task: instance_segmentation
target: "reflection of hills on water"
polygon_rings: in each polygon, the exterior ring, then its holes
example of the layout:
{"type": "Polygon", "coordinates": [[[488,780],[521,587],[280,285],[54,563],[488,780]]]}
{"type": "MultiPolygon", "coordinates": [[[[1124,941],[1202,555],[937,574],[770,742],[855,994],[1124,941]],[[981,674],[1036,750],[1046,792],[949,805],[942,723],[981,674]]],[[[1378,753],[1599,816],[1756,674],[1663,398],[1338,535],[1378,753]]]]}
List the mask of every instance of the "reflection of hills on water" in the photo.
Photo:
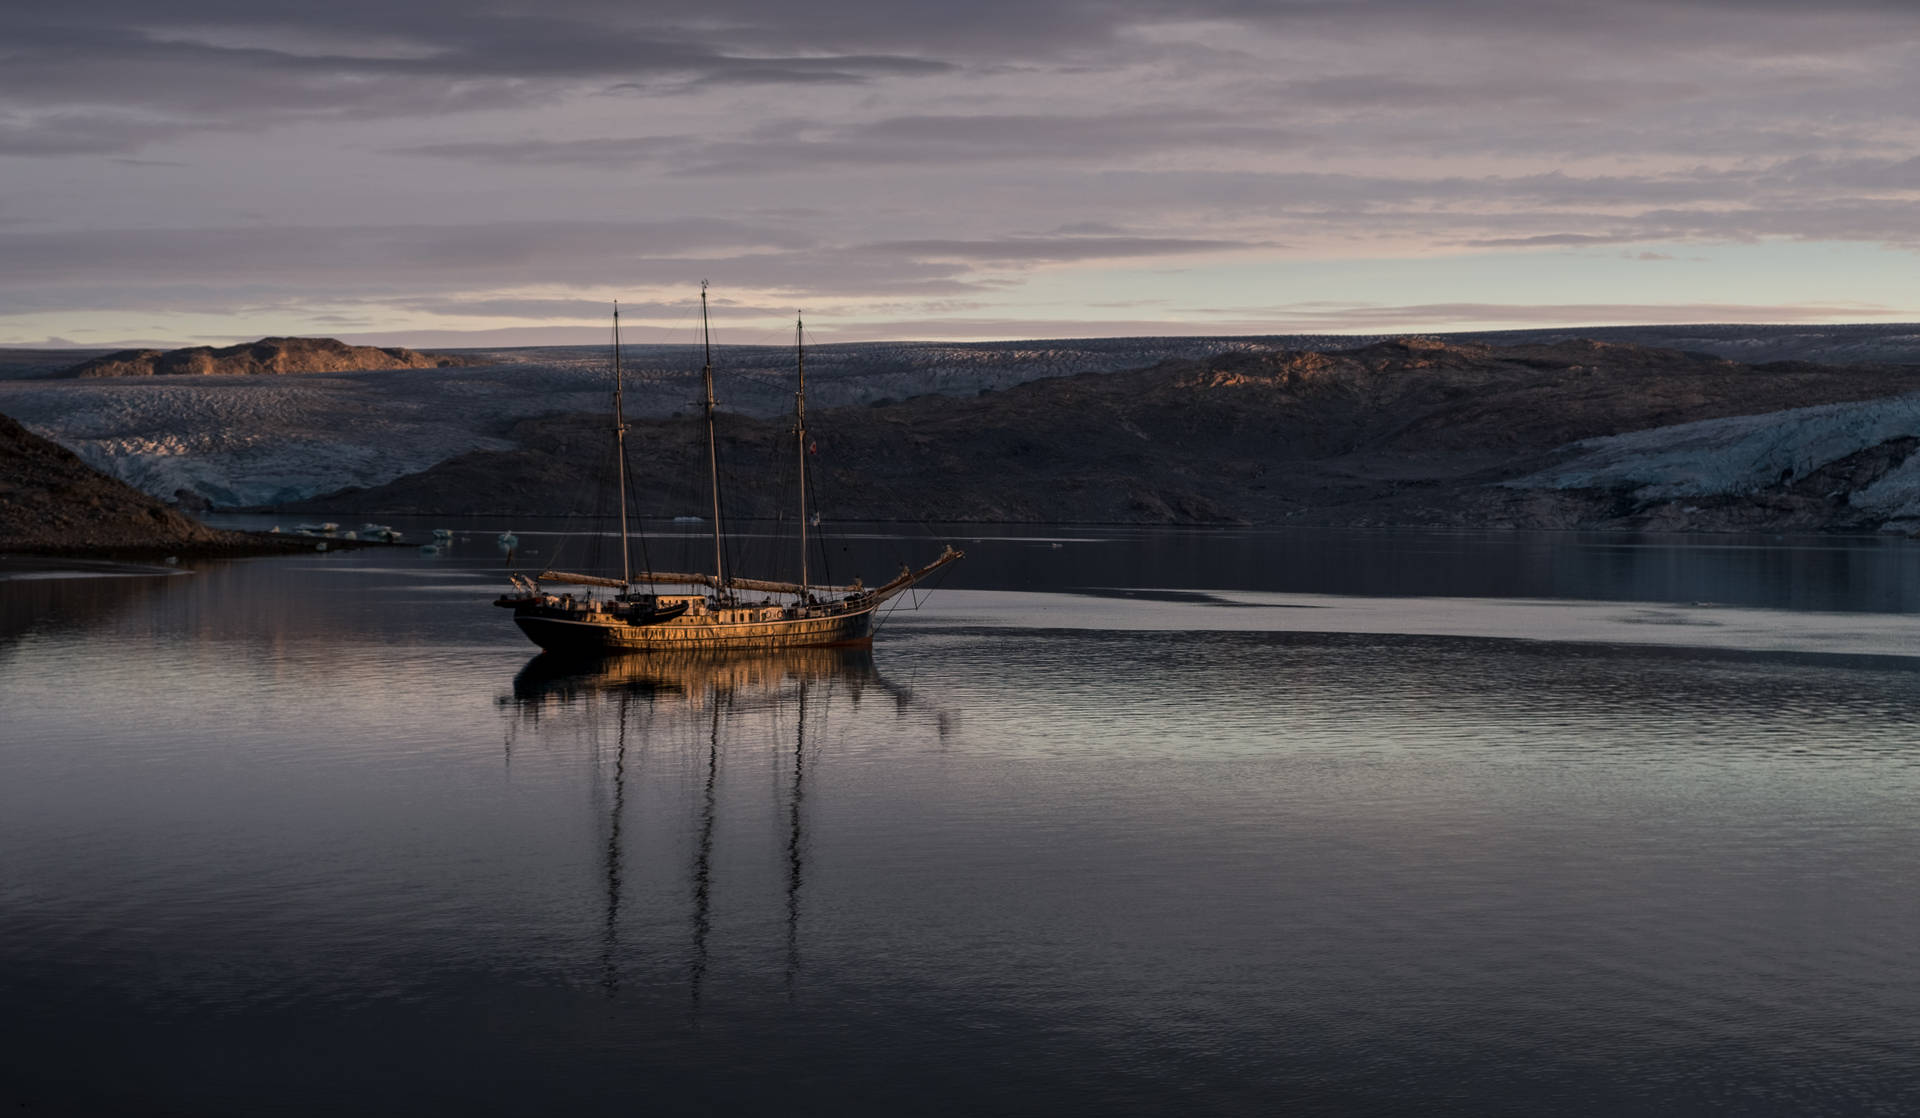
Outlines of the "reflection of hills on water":
{"type": "Polygon", "coordinates": [[[131,565],[77,560],[46,562],[29,559],[16,559],[0,563],[0,653],[6,652],[27,636],[103,628],[122,618],[133,605],[144,602],[160,589],[178,590],[178,584],[168,585],[180,572],[165,567],[143,568],[131,565]],[[74,577],[50,577],[62,573],[74,577]]]}

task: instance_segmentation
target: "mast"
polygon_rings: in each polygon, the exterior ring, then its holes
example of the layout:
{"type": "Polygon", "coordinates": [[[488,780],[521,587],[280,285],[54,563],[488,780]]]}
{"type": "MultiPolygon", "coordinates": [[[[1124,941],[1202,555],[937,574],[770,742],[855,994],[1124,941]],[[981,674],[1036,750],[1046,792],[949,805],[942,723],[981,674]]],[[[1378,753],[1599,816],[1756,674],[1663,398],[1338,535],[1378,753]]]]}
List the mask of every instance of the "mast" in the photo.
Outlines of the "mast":
{"type": "Polygon", "coordinates": [[[624,451],[624,435],[626,431],[622,407],[623,376],[621,362],[618,303],[614,302],[613,339],[615,382],[614,405],[614,428],[616,439],[616,471],[618,482],[620,541],[622,568],[621,579],[623,586],[631,581],[628,531],[626,486],[627,460],[624,451]]]}
{"type": "Polygon", "coordinates": [[[715,413],[716,403],[714,395],[710,332],[708,316],[707,281],[703,280],[701,286],[702,321],[705,362],[703,370],[704,404],[711,477],[715,584],[717,593],[725,581],[722,547],[722,534],[715,426],[715,413]]]}
{"type": "Polygon", "coordinates": [[[805,386],[802,318],[796,315],[796,356],[798,375],[796,398],[796,428],[798,455],[800,567],[800,582],[803,596],[808,582],[807,493],[806,471],[807,441],[805,422],[805,386]]]}

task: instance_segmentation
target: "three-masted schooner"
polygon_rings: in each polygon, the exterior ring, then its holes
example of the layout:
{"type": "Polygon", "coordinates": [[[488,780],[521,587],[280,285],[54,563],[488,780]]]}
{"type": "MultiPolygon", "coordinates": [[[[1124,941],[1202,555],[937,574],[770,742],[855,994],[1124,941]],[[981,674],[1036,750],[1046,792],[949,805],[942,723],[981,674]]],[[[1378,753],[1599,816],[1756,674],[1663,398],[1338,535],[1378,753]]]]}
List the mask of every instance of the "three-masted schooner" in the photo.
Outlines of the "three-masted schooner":
{"type": "Polygon", "coordinates": [[[870,643],[878,607],[963,555],[949,545],[931,562],[917,569],[907,568],[880,586],[816,584],[809,578],[806,494],[807,445],[803,335],[796,321],[797,384],[794,417],[799,449],[800,576],[797,582],[739,577],[727,570],[721,517],[712,355],[705,283],[701,284],[704,410],[712,499],[714,560],[712,573],[632,571],[629,546],[629,492],[617,308],[614,323],[613,435],[618,483],[621,572],[620,578],[547,569],[536,575],[510,575],[514,590],[496,599],[495,605],[512,610],[515,623],[535,644],[554,653],[589,654],[700,650],[756,650],[817,646],[856,646],[870,643]],[[705,590],[676,594],[660,593],[660,586],[701,587],[705,590]],[[586,587],[584,593],[554,592],[554,585],[586,587]],[[759,597],[752,602],[742,597],[742,591],[759,597]]]}

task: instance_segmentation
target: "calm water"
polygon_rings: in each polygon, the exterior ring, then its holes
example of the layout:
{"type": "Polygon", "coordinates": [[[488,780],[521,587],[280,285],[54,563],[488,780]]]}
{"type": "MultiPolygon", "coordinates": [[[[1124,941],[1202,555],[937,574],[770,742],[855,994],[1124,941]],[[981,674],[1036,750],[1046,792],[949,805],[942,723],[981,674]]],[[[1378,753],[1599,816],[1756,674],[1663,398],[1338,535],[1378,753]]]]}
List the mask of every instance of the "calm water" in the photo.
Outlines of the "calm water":
{"type": "MultiPolygon", "coordinates": [[[[587,671],[544,663],[487,601],[499,585],[494,524],[449,555],[398,550],[212,565],[188,574],[0,581],[0,1100],[10,1113],[956,1113],[1899,1114],[1920,1111],[1920,547],[1898,541],[1686,540],[1398,533],[1035,533],[961,541],[971,556],[921,609],[893,614],[870,654],[624,663],[587,671]]],[[[846,543],[845,568],[880,574],[933,545],[876,534],[846,543]]]]}

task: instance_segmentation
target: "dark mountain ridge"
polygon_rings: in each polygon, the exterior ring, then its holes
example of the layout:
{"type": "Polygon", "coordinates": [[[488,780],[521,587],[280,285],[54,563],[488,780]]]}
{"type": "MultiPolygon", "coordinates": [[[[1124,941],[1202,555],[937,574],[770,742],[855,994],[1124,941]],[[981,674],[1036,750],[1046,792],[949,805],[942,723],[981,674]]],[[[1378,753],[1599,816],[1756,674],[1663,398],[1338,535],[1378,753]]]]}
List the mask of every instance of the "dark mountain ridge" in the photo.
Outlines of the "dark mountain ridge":
{"type": "MultiPolygon", "coordinates": [[[[809,418],[820,451],[814,471],[822,505],[840,519],[971,521],[1537,525],[1623,522],[1646,510],[1622,509],[1614,494],[1522,492],[1496,486],[1549,464],[1574,441],[1676,423],[1894,395],[1920,389],[1920,369],[1898,366],[1827,367],[1797,362],[1748,365],[1709,355],[1587,340],[1504,347],[1409,338],[1343,351],[1237,352],[1132,371],[1047,379],[971,397],[923,396],[896,403],[825,410],[809,418]]],[[[470,453],[372,490],[345,491],[292,508],[399,513],[491,512],[532,515],[591,511],[607,451],[606,417],[568,414],[523,421],[507,432],[517,449],[470,453]]],[[[635,421],[628,439],[643,511],[650,515],[700,514],[704,507],[703,433],[694,421],[635,421]]],[[[786,508],[792,445],[787,422],[728,415],[719,424],[723,458],[749,485],[731,487],[732,516],[772,516],[786,508]]]]}

